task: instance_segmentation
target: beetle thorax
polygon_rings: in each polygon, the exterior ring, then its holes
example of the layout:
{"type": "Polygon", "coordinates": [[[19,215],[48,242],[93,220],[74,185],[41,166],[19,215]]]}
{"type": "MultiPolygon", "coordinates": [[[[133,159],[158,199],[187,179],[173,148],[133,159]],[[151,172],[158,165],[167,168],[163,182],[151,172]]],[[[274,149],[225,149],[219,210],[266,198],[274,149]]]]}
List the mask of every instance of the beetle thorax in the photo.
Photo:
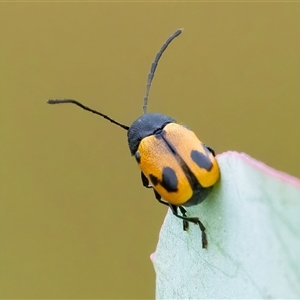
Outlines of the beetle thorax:
{"type": "Polygon", "coordinates": [[[152,135],[161,130],[169,123],[175,123],[176,121],[172,118],[168,116],[162,114],[156,113],[152,113],[148,114],[143,115],[133,122],[129,129],[127,134],[128,138],[128,143],[130,150],[131,154],[134,155],[138,148],[140,141],[144,138],[148,136],[152,135]]]}

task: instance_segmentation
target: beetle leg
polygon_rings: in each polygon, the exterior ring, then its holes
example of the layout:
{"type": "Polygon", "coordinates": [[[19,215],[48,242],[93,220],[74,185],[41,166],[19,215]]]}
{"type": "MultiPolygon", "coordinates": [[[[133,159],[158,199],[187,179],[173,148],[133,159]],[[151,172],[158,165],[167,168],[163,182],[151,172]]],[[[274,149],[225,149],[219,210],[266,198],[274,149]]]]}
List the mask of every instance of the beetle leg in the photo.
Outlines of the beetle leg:
{"type": "Polygon", "coordinates": [[[206,144],[203,144],[213,155],[215,158],[215,153],[214,149],[209,146],[205,145],[206,144]]]}
{"type": "Polygon", "coordinates": [[[200,218],[194,217],[190,217],[182,216],[178,215],[177,206],[170,204],[169,205],[174,215],[179,218],[186,221],[191,222],[195,224],[199,225],[200,229],[202,233],[202,248],[206,248],[207,246],[207,239],[205,231],[205,227],[204,226],[199,219],[200,218]]]}
{"type": "MultiPolygon", "coordinates": [[[[158,202],[162,204],[170,207],[174,215],[183,220],[183,230],[187,232],[189,225],[188,221],[199,225],[202,232],[202,244],[203,248],[205,248],[207,244],[206,236],[205,232],[205,228],[198,218],[190,218],[186,216],[186,212],[185,207],[172,205],[165,201],[161,200],[161,195],[154,189],[153,189],[155,196],[155,197],[158,202]],[[177,208],[179,208],[183,216],[179,216],[177,210],[177,208]]],[[[141,172],[141,176],[142,182],[144,187],[149,188],[153,188],[149,183],[149,179],[145,176],[143,172],[141,172]]]]}
{"type": "Polygon", "coordinates": [[[158,202],[167,206],[169,206],[169,203],[162,200],[161,199],[161,195],[154,189],[153,189],[155,196],[155,197],[158,202]]]}
{"type": "MultiPolygon", "coordinates": [[[[158,201],[159,203],[169,206],[171,205],[169,203],[162,200],[161,201],[161,197],[159,193],[154,189],[153,189],[155,196],[155,197],[158,201]]],[[[187,220],[183,220],[183,230],[186,231],[188,230],[189,226],[189,224],[187,220]]],[[[186,217],[186,211],[183,206],[178,206],[183,216],[186,217]]],[[[175,206],[176,208],[178,207],[176,206],[175,206]]]]}
{"type": "MultiPolygon", "coordinates": [[[[189,225],[188,221],[184,220],[183,221],[183,230],[186,231],[188,230],[189,226],[189,225]]],[[[185,216],[186,218],[186,211],[184,207],[182,206],[178,206],[178,207],[180,210],[184,218],[185,216]]]]}
{"type": "Polygon", "coordinates": [[[158,202],[167,206],[168,206],[170,205],[166,202],[162,200],[161,201],[161,197],[159,193],[154,189],[153,188],[149,183],[149,181],[147,177],[142,173],[144,172],[141,172],[141,175],[143,186],[147,188],[152,188],[154,192],[156,200],[158,200],[158,202]]]}
{"type": "Polygon", "coordinates": [[[149,183],[149,181],[147,177],[145,176],[143,172],[141,172],[141,178],[143,186],[147,188],[152,188],[152,187],[149,183]]]}

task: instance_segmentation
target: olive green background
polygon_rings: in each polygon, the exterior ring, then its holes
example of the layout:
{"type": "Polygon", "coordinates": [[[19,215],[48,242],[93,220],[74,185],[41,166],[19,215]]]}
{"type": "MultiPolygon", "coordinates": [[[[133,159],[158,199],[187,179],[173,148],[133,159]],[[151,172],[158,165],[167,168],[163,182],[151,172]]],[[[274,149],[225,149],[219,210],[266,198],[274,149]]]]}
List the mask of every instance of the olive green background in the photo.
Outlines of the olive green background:
{"type": "Polygon", "coordinates": [[[74,98],[128,125],[141,115],[147,75],[154,56],[164,42],[176,29],[184,27],[184,33],[172,43],[162,58],[155,77],[150,95],[149,112],[160,112],[171,116],[193,129],[202,141],[213,147],[219,153],[229,150],[241,151],[278,169],[300,177],[299,142],[300,80],[300,3],[78,3],[0,3],[0,67],[1,133],[0,272],[0,298],[153,298],[155,294],[155,275],[149,256],[155,249],[161,224],[167,209],[157,204],[152,192],[142,187],[139,170],[134,159],[130,155],[125,131],[101,118],[69,104],[54,106],[46,105],[49,98],[74,98]]]}

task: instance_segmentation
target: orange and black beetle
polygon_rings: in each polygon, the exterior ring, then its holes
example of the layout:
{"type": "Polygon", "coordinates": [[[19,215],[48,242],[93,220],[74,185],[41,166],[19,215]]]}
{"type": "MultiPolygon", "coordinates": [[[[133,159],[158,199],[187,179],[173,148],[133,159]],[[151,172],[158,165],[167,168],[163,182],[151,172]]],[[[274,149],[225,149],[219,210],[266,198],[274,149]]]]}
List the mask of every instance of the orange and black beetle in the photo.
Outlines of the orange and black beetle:
{"type": "Polygon", "coordinates": [[[191,130],[185,126],[178,124],[172,117],[157,113],[147,113],[147,106],[150,88],[155,72],[159,60],[165,50],[174,38],[181,34],[182,29],[175,32],[165,43],[157,54],[151,67],[146,88],[146,94],[144,98],[143,115],[133,122],[130,127],[120,123],[101,113],[89,108],[77,101],[72,99],[54,100],[49,100],[48,104],[72,103],[77,105],[86,110],[99,115],[128,131],[127,135],[130,152],[135,158],[141,170],[142,185],[148,188],[153,188],[156,199],[161,203],[170,207],[174,215],[183,220],[183,229],[188,230],[188,222],[198,224],[202,233],[202,247],[206,248],[207,244],[207,240],[205,232],[205,227],[197,217],[187,217],[185,207],[196,205],[203,201],[211,191],[213,186],[219,179],[220,173],[213,149],[203,144],[191,130]],[[179,209],[182,215],[177,214],[179,209]]]}

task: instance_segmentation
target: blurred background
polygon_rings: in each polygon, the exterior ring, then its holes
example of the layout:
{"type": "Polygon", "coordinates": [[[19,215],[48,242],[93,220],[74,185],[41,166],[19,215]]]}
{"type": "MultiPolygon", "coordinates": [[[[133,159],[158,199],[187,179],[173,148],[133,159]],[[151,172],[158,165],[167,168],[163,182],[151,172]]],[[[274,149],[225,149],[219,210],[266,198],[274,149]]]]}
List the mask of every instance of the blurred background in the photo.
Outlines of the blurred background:
{"type": "Polygon", "coordinates": [[[147,76],[155,55],[167,38],[177,29],[183,27],[184,33],[172,42],[160,61],[150,94],[149,112],[160,112],[171,116],[193,129],[200,139],[220,153],[229,150],[244,152],[279,170],[300,177],[299,143],[300,77],[300,6],[295,3],[58,3],[0,3],[0,86],[1,116],[0,241],[0,298],[155,298],[155,275],[149,256],[155,249],[166,208],[155,201],[152,191],[142,187],[139,170],[128,149],[126,131],[71,104],[55,106],[46,105],[46,100],[54,98],[73,98],[129,126],[141,114],[147,76]]]}

